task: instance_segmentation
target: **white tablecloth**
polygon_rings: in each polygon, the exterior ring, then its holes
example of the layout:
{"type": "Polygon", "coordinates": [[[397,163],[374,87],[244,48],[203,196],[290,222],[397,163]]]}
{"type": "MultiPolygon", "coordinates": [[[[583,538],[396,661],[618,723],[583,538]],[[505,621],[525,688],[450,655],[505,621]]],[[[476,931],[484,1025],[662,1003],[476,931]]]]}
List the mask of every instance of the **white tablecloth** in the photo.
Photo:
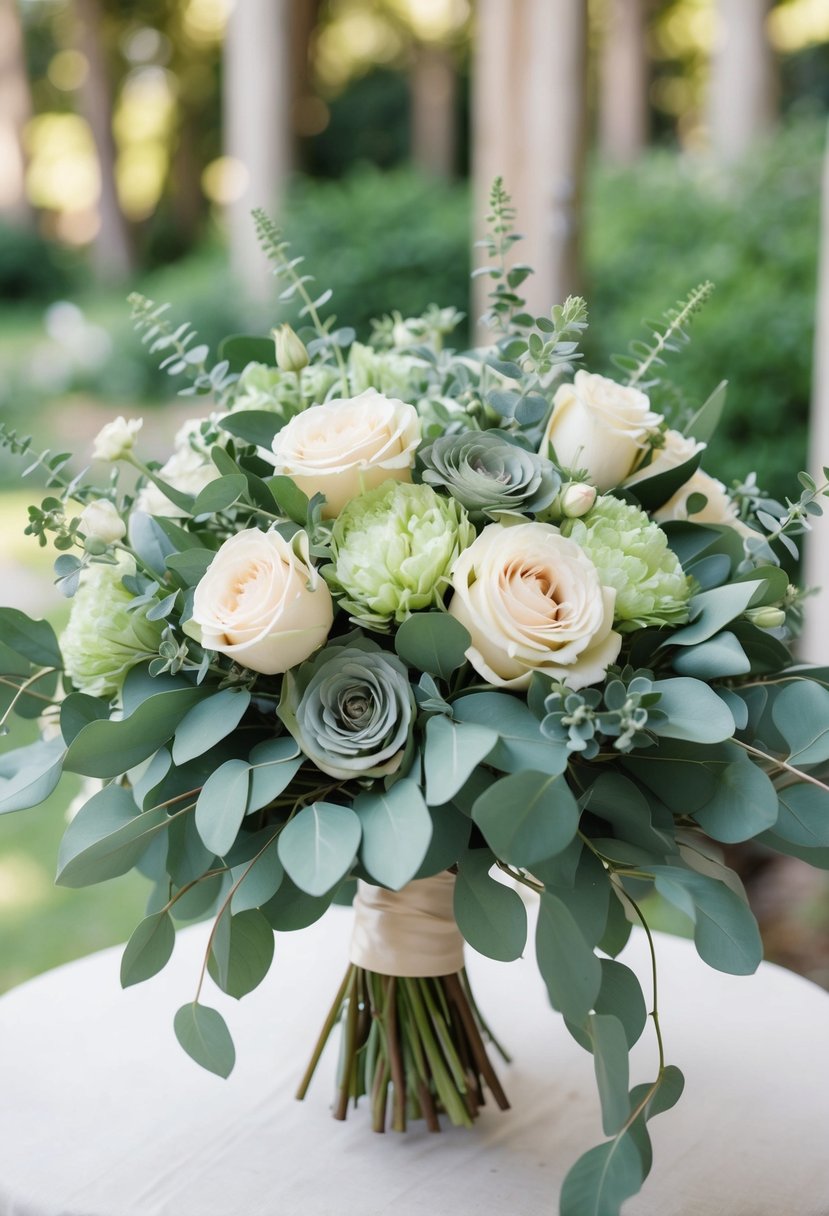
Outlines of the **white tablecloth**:
{"type": "MultiPolygon", "coordinates": [[[[207,927],[181,932],[173,961],[158,978],[122,993],[118,980],[120,950],[108,950],[39,977],[0,999],[0,1216],[397,1216],[555,1213],[561,1180],[579,1153],[603,1139],[590,1057],[575,1044],[550,1008],[533,957],[508,966],[472,956],[468,969],[482,1008],[516,1060],[499,1071],[514,1107],[505,1114],[488,1104],[473,1131],[453,1129],[432,1136],[418,1123],[404,1135],[371,1133],[367,1109],[351,1112],[345,1125],[329,1117],[336,1049],[330,1045],[308,1097],[301,1105],[292,1096],[345,965],[351,912],[334,908],[320,923],[300,933],[278,936],[275,964],[262,986],[238,1004],[209,987],[202,999],[224,1011],[237,1043],[237,1067],[228,1082],[204,1072],[186,1057],[173,1038],[172,1015],[194,993],[207,927]]],[[[689,942],[659,936],[661,1018],[667,1056],[686,1073],[686,1091],[677,1108],[651,1122],[656,1162],[643,1192],[624,1207],[625,1216],[829,1216],[829,996],[806,981],[769,964],[751,979],[722,976],[701,965],[689,942]]],[[[634,1080],[650,1079],[656,1070],[653,1034],[647,1029],[634,1054],[634,1080]]],[[[636,934],[623,957],[647,983],[649,969],[645,941],[636,934]]]]}

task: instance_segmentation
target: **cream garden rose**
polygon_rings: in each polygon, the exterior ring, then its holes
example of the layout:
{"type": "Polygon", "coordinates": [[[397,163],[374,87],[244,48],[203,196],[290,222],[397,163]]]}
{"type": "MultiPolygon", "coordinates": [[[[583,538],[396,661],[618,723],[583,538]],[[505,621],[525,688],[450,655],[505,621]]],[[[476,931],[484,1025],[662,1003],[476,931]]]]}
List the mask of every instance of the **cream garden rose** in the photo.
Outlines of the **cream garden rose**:
{"type": "Polygon", "coordinates": [[[493,522],[455,561],[450,579],[454,592],[448,611],[468,629],[472,643],[465,655],[476,671],[490,684],[515,689],[526,689],[535,670],[578,689],[600,681],[620,650],[622,637],[612,629],[616,591],[601,584],[597,570],[578,544],[562,536],[556,526],[537,522],[506,526],[493,522]]]}
{"type": "Polygon", "coordinates": [[[651,411],[648,396],[637,389],[621,385],[610,379],[581,370],[575,374],[574,383],[561,385],[554,396],[553,410],[539,451],[546,456],[549,444],[553,445],[557,462],[565,469],[584,470],[600,492],[611,490],[622,483],[642,456],[649,436],[660,424],[662,416],[651,411]]]}
{"type": "Polygon", "coordinates": [[[664,433],[664,445],[656,449],[651,460],[647,466],[638,469],[625,479],[624,485],[630,486],[684,464],[699,452],[705,449],[706,444],[695,440],[670,427],[664,433]]]}
{"type": "Polygon", "coordinates": [[[309,657],[326,640],[333,621],[333,606],[329,590],[310,560],[306,533],[298,532],[289,543],[276,531],[266,532],[248,528],[231,537],[222,545],[195,589],[192,617],[186,631],[197,632],[204,647],[228,655],[241,665],[263,674],[281,674],[309,657]]]}
{"type": "Polygon", "coordinates": [[[693,523],[731,526],[743,536],[753,536],[758,534],[739,518],[737,505],[729,498],[724,484],[701,470],[697,470],[669,501],[653,513],[653,518],[660,523],[677,520],[689,520],[693,523]],[[707,501],[702,509],[689,514],[688,499],[695,494],[705,495],[707,501]]]}
{"type": "Polygon", "coordinates": [[[421,433],[418,415],[413,406],[369,389],[354,398],[333,400],[325,404],[313,406],[290,420],[277,434],[273,442],[272,460],[278,472],[287,475],[309,497],[321,492],[327,498],[323,513],[328,518],[336,517],[348,501],[390,479],[411,483],[411,470],[421,433]]]}

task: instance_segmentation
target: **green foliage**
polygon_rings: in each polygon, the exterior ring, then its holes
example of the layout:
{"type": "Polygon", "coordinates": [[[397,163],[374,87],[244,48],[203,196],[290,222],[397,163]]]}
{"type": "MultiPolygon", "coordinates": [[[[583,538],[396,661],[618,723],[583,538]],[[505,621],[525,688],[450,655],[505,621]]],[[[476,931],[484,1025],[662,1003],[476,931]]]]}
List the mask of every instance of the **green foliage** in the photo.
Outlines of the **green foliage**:
{"type": "Polygon", "coordinates": [[[746,453],[757,469],[759,481],[778,498],[789,488],[792,468],[803,467],[810,391],[821,165],[825,126],[819,122],[795,124],[760,147],[744,165],[726,172],[669,152],[652,152],[629,171],[594,168],[588,196],[585,230],[591,311],[602,320],[590,330],[585,344],[588,367],[600,369],[641,330],[642,317],[660,313],[667,298],[678,297],[703,276],[713,281],[717,289],[694,322],[693,341],[666,370],[679,395],[656,399],[656,404],[677,403],[682,418],[689,417],[719,380],[729,379],[728,407],[706,463],[727,483],[745,477],[746,453]]]}

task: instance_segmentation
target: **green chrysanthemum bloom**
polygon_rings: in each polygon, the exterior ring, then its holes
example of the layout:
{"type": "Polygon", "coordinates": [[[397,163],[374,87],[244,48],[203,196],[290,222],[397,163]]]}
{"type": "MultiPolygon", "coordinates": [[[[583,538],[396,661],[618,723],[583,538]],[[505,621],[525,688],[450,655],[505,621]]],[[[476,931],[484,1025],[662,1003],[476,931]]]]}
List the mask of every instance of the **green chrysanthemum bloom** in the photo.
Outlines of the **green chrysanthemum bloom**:
{"type": "Polygon", "coordinates": [[[349,502],[337,518],[332,534],[333,565],[325,572],[334,590],[342,592],[341,603],[354,619],[373,628],[386,629],[391,621],[402,622],[414,611],[423,610],[439,602],[448,583],[449,573],[457,555],[473,541],[476,534],[462,506],[454,499],[440,495],[428,486],[389,481],[349,502]]]}
{"type": "Polygon", "coordinates": [[[275,413],[287,421],[309,404],[324,401],[329,390],[337,378],[337,370],[324,365],[312,364],[305,367],[300,371],[301,397],[299,392],[296,375],[264,364],[254,362],[247,365],[236,382],[230,412],[257,410],[275,413]]]}
{"type": "Polygon", "coordinates": [[[687,621],[691,581],[684,573],[678,558],[668,546],[667,536],[641,509],[610,496],[600,496],[591,512],[582,518],[562,520],[561,532],[578,543],[597,567],[602,583],[617,590],[614,619],[617,631],[628,632],[644,626],[677,625],[687,621]]]}
{"type": "Polygon", "coordinates": [[[135,572],[131,559],[122,559],[117,565],[98,563],[88,566],[82,575],[79,588],[73,600],[68,624],[59,641],[66,673],[76,688],[92,696],[110,698],[119,692],[129,668],[157,656],[164,623],[148,621],[143,608],[129,613],[128,606],[135,597],[123,586],[122,577],[135,572]]]}
{"type": "Polygon", "coordinates": [[[348,374],[352,392],[356,395],[372,387],[383,395],[408,401],[420,396],[425,386],[426,363],[414,356],[394,351],[379,351],[355,341],[351,346],[348,358],[348,374]]]}

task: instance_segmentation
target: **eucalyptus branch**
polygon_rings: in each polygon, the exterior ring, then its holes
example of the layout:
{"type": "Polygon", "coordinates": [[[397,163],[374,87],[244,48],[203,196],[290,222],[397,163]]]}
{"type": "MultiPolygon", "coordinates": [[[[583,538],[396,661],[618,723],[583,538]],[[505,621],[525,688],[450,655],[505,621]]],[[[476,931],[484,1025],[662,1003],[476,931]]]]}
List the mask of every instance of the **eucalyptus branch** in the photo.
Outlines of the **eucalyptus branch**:
{"type": "MultiPolygon", "coordinates": [[[[713,292],[713,284],[707,281],[694,289],[687,298],[663,314],[663,321],[647,323],[651,333],[651,343],[637,339],[629,345],[630,355],[614,356],[612,362],[622,370],[629,373],[628,385],[634,387],[643,383],[643,378],[654,365],[663,365],[663,353],[676,351],[689,340],[684,327],[713,292]]],[[[654,381],[645,383],[642,387],[646,387],[654,381]]]]}
{"type": "Polygon", "coordinates": [[[197,1005],[203,985],[210,954],[220,922],[227,911],[234,895],[255,864],[277,836],[281,830],[281,825],[248,863],[240,877],[232,885],[215,918],[208,940],[193,1003],[197,1005]]]}
{"type": "Polygon", "coordinates": [[[161,360],[159,367],[171,376],[184,375],[192,382],[192,387],[182,391],[181,396],[212,391],[218,395],[238,378],[229,372],[229,363],[224,359],[211,368],[206,363],[210,348],[205,344],[192,345],[198,333],[187,321],[176,326],[164,315],[170,307],[168,303],[160,304],[134,291],[128,297],[134,327],[151,354],[170,352],[161,360]]]}
{"type": "MultiPolygon", "coordinates": [[[[15,706],[19,700],[21,696],[25,694],[30,686],[45,676],[53,673],[60,669],[53,667],[48,667],[38,671],[27,679],[19,686],[15,686],[17,690],[6,710],[0,719],[0,731],[4,727],[15,706]]],[[[9,683],[4,678],[1,683],[9,683]]],[[[51,703],[51,699],[43,697],[51,703]]]]}
{"type": "Polygon", "coordinates": [[[531,880],[524,872],[514,869],[506,863],[498,859],[496,863],[499,869],[510,877],[515,881],[527,887],[538,894],[543,893],[545,889],[544,885],[531,880]]]}
{"type": "Polygon", "coordinates": [[[773,767],[792,774],[800,781],[804,781],[816,786],[825,792],[829,792],[829,785],[798,768],[736,738],[732,741],[749,753],[763,760],[773,767]]]}
{"type": "Polygon", "coordinates": [[[338,343],[332,339],[330,328],[331,322],[323,323],[317,310],[331,298],[330,288],[316,299],[312,299],[305,284],[313,281],[313,276],[296,272],[304,260],[303,256],[288,258],[290,243],[284,239],[281,231],[262,209],[254,209],[253,215],[257,236],[265,256],[274,264],[276,276],[289,282],[289,287],[280,298],[288,300],[294,294],[299,294],[304,306],[301,315],[308,314],[323,348],[332,347],[345,395],[349,392],[346,365],[338,343]]]}
{"type": "Polygon", "coordinates": [[[618,881],[614,887],[627,901],[633,909],[643,928],[647,938],[651,960],[653,999],[653,1007],[649,1014],[653,1020],[657,1040],[659,1056],[659,1066],[657,1084],[663,1073],[665,1068],[664,1046],[659,1022],[658,1003],[658,984],[656,956],[652,934],[649,926],[638,904],[618,881]]]}

